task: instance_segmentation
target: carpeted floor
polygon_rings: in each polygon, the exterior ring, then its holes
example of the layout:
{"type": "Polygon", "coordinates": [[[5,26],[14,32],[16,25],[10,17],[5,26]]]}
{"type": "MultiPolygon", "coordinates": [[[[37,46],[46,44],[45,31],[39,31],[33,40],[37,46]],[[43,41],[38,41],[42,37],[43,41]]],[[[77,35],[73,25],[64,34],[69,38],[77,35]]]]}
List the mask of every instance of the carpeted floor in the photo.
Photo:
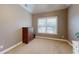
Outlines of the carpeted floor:
{"type": "Polygon", "coordinates": [[[58,41],[47,39],[36,39],[32,40],[29,44],[25,44],[23,43],[10,51],[5,54],[72,54],[72,48],[68,43],[64,42],[58,41]]]}

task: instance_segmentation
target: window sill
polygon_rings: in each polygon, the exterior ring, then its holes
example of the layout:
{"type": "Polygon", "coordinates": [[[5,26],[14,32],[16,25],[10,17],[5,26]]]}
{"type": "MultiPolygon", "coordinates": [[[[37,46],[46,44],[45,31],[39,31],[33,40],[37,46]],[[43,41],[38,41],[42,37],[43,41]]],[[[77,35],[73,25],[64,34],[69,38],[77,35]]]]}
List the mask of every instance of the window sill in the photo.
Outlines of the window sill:
{"type": "Polygon", "coordinates": [[[42,34],[53,35],[57,35],[57,33],[39,33],[37,34],[42,34]]]}

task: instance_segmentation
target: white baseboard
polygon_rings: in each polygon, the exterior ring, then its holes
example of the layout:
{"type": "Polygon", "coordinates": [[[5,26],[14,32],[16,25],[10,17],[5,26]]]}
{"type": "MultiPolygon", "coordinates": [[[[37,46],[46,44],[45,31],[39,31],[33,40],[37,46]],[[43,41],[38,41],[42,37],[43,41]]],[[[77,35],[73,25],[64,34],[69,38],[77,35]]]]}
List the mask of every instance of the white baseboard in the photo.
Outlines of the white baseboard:
{"type": "Polygon", "coordinates": [[[4,50],[0,52],[0,54],[3,54],[7,52],[21,44],[23,43],[21,42],[20,42],[16,44],[7,49],[4,50]]]}
{"type": "Polygon", "coordinates": [[[36,38],[48,39],[55,40],[66,42],[71,46],[73,47],[72,43],[65,39],[53,38],[46,37],[36,36],[36,38]]]}
{"type": "Polygon", "coordinates": [[[73,44],[67,40],[66,41],[69,45],[73,47],[73,44]]]}

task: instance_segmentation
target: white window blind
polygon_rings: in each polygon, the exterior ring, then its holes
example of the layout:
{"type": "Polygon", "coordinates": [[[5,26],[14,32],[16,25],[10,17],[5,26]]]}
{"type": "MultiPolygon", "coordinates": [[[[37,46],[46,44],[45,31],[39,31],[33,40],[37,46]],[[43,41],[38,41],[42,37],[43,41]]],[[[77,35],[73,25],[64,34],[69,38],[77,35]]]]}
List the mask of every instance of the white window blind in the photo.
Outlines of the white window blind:
{"type": "Polygon", "coordinates": [[[57,16],[52,16],[54,17],[44,17],[38,18],[38,33],[46,33],[53,34],[57,34],[57,16]]]}

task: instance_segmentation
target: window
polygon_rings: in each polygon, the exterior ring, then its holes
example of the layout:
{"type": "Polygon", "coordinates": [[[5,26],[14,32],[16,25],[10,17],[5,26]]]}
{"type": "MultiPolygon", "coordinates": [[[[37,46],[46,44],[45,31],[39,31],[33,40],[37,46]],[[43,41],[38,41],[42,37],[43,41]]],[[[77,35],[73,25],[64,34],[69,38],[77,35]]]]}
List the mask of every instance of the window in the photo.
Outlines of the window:
{"type": "Polygon", "coordinates": [[[46,17],[38,18],[38,33],[46,33],[49,34],[47,33],[52,34],[57,34],[57,16],[53,17],[46,17]]]}

